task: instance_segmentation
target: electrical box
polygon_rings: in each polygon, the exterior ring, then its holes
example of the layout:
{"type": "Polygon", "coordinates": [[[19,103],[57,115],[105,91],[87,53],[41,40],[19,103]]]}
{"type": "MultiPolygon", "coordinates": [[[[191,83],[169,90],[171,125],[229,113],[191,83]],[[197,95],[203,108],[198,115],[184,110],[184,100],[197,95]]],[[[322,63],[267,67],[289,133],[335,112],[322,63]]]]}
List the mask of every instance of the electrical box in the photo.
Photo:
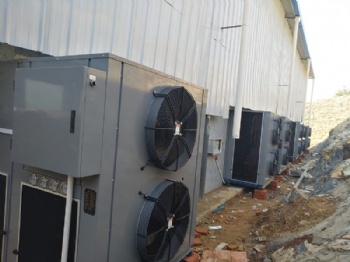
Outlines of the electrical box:
{"type": "Polygon", "coordinates": [[[39,168],[76,177],[84,177],[100,174],[105,92],[105,83],[106,73],[97,69],[85,67],[59,67],[55,68],[31,68],[17,69],[14,96],[14,127],[12,156],[13,161],[39,168]]]}
{"type": "Polygon", "coordinates": [[[215,155],[219,155],[221,153],[222,149],[222,139],[220,138],[209,138],[208,149],[208,154],[215,155]]]}

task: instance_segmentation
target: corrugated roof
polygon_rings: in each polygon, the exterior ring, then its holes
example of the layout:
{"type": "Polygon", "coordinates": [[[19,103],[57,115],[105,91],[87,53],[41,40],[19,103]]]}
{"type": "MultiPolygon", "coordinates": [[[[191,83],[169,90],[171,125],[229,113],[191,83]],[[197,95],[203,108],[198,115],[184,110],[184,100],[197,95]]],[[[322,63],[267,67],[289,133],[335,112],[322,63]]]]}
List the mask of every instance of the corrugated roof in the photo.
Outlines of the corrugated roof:
{"type": "MultiPolygon", "coordinates": [[[[281,0],[281,2],[284,8],[286,16],[287,19],[292,32],[294,31],[294,18],[297,16],[301,17],[301,15],[297,0],[281,0]]],[[[303,61],[303,62],[306,68],[307,66],[307,59],[311,59],[311,56],[308,47],[305,34],[303,25],[302,20],[301,20],[299,24],[299,29],[297,47],[300,57],[303,61]]],[[[314,72],[312,66],[312,62],[311,64],[309,78],[314,78],[314,72]]]]}

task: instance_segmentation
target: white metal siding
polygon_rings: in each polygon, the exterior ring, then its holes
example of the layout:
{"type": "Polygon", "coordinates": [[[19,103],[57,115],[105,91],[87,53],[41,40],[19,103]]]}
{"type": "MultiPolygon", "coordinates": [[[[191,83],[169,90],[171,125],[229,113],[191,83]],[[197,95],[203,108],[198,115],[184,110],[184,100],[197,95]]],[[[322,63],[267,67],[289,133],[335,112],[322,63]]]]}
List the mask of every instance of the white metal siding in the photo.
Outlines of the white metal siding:
{"type": "MultiPolygon", "coordinates": [[[[0,41],[56,56],[109,52],[204,87],[209,89],[207,113],[228,118],[229,106],[234,106],[241,36],[241,27],[221,29],[221,27],[241,25],[244,5],[244,0],[78,0],[47,1],[43,0],[0,0],[0,41]]],[[[286,21],[282,3],[278,0],[253,0],[252,5],[251,41],[249,51],[249,67],[245,82],[244,107],[259,110],[267,110],[286,116],[286,92],[288,88],[292,49],[292,33],[286,21]]],[[[305,96],[305,91],[301,84],[306,78],[306,68],[298,61],[295,72],[295,96],[305,96]]],[[[293,116],[300,117],[302,111],[299,107],[294,107],[293,116]]],[[[296,97],[295,102],[302,98],[296,97]]]]}
{"type": "MultiPolygon", "coordinates": [[[[306,69],[301,62],[299,54],[297,54],[297,61],[295,65],[295,70],[293,90],[291,95],[293,103],[292,115],[287,115],[287,106],[288,100],[287,95],[290,79],[292,52],[292,44],[293,36],[286,19],[283,8],[280,1],[273,1],[255,0],[252,5],[252,17],[250,27],[250,45],[248,53],[248,71],[245,77],[245,83],[244,87],[245,91],[243,105],[244,107],[256,110],[265,110],[277,113],[277,114],[290,117],[294,120],[300,121],[300,115],[302,111],[300,103],[295,107],[295,102],[301,100],[301,97],[306,95],[305,84],[302,87],[301,82],[306,81],[306,69]]],[[[235,98],[232,95],[230,104],[234,105],[235,98]]]]}

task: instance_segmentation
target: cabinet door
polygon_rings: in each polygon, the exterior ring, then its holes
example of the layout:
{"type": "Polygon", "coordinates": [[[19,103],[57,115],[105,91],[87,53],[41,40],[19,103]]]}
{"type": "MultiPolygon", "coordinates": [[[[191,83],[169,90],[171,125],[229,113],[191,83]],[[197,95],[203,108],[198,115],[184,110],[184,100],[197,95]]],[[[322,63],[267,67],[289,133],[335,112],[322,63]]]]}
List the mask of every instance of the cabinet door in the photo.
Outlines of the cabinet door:
{"type": "Polygon", "coordinates": [[[102,138],[106,72],[86,67],[62,67],[60,68],[39,68],[17,69],[15,87],[14,104],[13,148],[12,159],[16,162],[76,177],[94,175],[99,173],[100,155],[102,143],[102,138]],[[84,162],[86,167],[81,168],[84,162]],[[95,80],[94,84],[90,83],[95,80]]]}

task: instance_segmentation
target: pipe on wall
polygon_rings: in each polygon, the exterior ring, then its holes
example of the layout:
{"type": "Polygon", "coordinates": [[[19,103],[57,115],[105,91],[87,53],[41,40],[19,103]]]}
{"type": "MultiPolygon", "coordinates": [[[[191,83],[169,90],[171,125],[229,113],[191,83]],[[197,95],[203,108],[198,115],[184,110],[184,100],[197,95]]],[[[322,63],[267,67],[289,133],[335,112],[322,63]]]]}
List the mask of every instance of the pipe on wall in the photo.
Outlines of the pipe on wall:
{"type": "Polygon", "coordinates": [[[312,106],[312,102],[314,87],[315,82],[315,78],[313,78],[312,81],[312,87],[310,100],[309,111],[308,122],[308,126],[311,127],[311,120],[312,106]]]}
{"type": "Polygon", "coordinates": [[[70,231],[71,215],[72,207],[73,195],[74,177],[70,176],[68,176],[67,181],[67,193],[66,200],[65,215],[64,222],[63,239],[61,255],[61,262],[66,262],[67,260],[68,255],[69,239],[70,231]]]}
{"type": "Polygon", "coordinates": [[[291,110],[292,98],[291,94],[293,86],[294,74],[295,67],[295,63],[297,48],[297,43],[299,28],[300,16],[296,16],[294,22],[293,42],[293,53],[291,61],[290,77],[290,81],[287,95],[287,99],[288,99],[286,115],[290,117],[293,121],[293,115],[291,114],[291,110]]]}
{"type": "Polygon", "coordinates": [[[243,21],[242,30],[241,42],[239,63],[238,70],[238,74],[236,94],[234,113],[233,131],[232,134],[233,138],[239,139],[240,134],[242,111],[243,103],[243,99],[245,79],[247,68],[249,41],[250,43],[250,30],[251,4],[251,0],[245,0],[244,3],[243,21]]]}
{"type": "Polygon", "coordinates": [[[309,57],[307,60],[307,66],[306,81],[305,88],[306,92],[305,93],[305,97],[303,105],[303,109],[301,117],[300,122],[304,122],[305,118],[305,108],[307,97],[307,92],[309,76],[311,65],[311,60],[309,57]]]}

